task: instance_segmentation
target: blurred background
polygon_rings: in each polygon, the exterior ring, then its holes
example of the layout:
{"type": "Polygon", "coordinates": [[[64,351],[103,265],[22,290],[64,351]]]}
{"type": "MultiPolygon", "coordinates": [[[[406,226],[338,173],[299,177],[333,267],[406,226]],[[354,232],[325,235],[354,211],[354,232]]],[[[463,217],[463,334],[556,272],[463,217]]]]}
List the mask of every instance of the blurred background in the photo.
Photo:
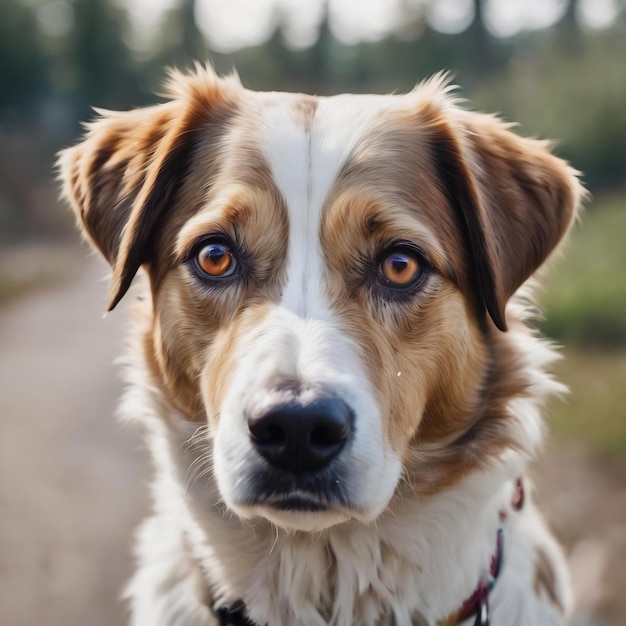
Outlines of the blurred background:
{"type": "Polygon", "coordinates": [[[565,348],[556,374],[573,389],[565,401],[554,401],[547,412],[552,435],[537,472],[538,497],[568,551],[579,600],[575,625],[626,625],[626,192],[626,0],[150,0],[0,0],[0,625],[97,626],[123,623],[124,609],[117,598],[131,570],[132,530],[148,509],[148,466],[138,435],[112,418],[121,387],[113,360],[121,353],[126,314],[118,310],[103,320],[106,266],[81,245],[68,210],[59,201],[53,170],[54,152],[76,140],[92,106],[121,109],[157,102],[165,65],[189,67],[194,59],[211,59],[220,73],[236,67],[245,85],[255,89],[305,91],[320,94],[406,90],[439,69],[452,70],[461,92],[476,107],[521,123],[521,132],[560,140],[555,150],[581,170],[593,196],[564,256],[549,275],[540,301],[546,317],[540,329],[565,348]]]}

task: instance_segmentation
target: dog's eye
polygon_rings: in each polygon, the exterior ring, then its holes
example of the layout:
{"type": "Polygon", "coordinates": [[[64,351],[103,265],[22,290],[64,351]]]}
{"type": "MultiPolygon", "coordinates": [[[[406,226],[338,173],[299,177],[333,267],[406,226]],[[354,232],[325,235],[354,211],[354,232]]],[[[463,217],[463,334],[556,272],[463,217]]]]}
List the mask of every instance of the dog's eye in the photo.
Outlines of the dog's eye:
{"type": "Polygon", "coordinates": [[[230,248],[226,242],[222,241],[216,241],[214,242],[207,242],[199,248],[194,258],[194,263],[201,273],[211,278],[224,278],[230,276],[234,273],[236,266],[236,260],[230,248]]]}
{"type": "Polygon", "coordinates": [[[411,287],[420,277],[422,271],[422,267],[419,260],[415,255],[408,251],[402,250],[394,250],[387,254],[382,260],[379,268],[381,281],[387,286],[397,288],[404,288],[411,287]]]}

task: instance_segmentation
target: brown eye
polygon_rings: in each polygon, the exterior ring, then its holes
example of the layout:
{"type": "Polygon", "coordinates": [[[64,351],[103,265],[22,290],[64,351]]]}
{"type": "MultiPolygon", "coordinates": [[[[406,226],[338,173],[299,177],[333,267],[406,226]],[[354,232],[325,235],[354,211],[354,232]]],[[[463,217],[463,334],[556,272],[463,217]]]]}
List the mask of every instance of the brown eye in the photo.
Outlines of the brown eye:
{"type": "Polygon", "coordinates": [[[417,258],[409,252],[401,251],[394,251],[386,256],[382,261],[380,265],[383,281],[389,286],[402,288],[411,286],[419,277],[421,273],[421,265],[417,258]]]}
{"type": "Polygon", "coordinates": [[[196,265],[202,272],[209,277],[216,278],[224,278],[233,274],[236,266],[236,262],[233,254],[229,246],[224,242],[210,242],[201,247],[195,258],[196,265]]]}

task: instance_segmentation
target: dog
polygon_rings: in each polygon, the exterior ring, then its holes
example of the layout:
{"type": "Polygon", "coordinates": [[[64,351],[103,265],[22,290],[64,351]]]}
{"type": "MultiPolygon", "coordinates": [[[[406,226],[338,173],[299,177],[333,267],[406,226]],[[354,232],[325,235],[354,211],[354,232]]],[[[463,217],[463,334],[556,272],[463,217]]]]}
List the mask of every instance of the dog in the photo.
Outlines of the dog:
{"type": "Polygon", "coordinates": [[[544,431],[540,414],[546,398],[563,390],[547,371],[556,353],[531,327],[533,275],[552,255],[572,225],[585,194],[575,170],[551,152],[550,143],[517,135],[508,122],[464,108],[444,75],[435,76],[404,95],[341,95],[330,97],[247,91],[236,76],[218,77],[210,66],[170,73],[165,103],[129,112],[99,111],[80,143],[59,153],[63,190],[86,237],[112,266],[109,309],[115,308],[141,267],[148,278],[145,297],[135,304],[123,413],[144,424],[154,464],[153,515],[139,528],[136,572],[127,590],[133,626],[257,626],[439,625],[546,626],[563,624],[572,603],[565,558],[534,504],[526,467],[540,447],[544,431]]]}

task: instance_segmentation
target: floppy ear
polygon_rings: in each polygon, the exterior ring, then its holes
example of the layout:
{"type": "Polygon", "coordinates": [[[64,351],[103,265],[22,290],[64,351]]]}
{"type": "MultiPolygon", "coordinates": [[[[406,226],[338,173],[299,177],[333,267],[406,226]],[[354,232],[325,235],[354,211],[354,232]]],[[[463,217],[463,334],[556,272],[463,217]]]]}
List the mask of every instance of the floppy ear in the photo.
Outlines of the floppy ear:
{"type": "Polygon", "coordinates": [[[168,207],[176,188],[185,178],[199,134],[229,100],[229,85],[237,79],[219,80],[210,68],[196,67],[196,73],[191,75],[173,73],[168,88],[172,100],[163,104],[127,112],[99,112],[102,117],[87,125],[87,132],[82,142],[59,153],[58,163],[64,195],[71,205],[86,236],[112,266],[112,279],[110,287],[108,311],[113,309],[128,289],[138,268],[148,260],[151,236],[156,222],[168,207]]]}
{"type": "Polygon", "coordinates": [[[502,331],[506,330],[505,310],[508,299],[541,265],[568,231],[576,215],[581,199],[585,193],[574,170],[564,161],[551,154],[549,142],[519,137],[510,130],[511,126],[492,116],[456,109],[448,112],[443,123],[439,117],[437,138],[433,144],[439,174],[469,246],[471,290],[478,306],[487,311],[495,324],[502,331]]]}

